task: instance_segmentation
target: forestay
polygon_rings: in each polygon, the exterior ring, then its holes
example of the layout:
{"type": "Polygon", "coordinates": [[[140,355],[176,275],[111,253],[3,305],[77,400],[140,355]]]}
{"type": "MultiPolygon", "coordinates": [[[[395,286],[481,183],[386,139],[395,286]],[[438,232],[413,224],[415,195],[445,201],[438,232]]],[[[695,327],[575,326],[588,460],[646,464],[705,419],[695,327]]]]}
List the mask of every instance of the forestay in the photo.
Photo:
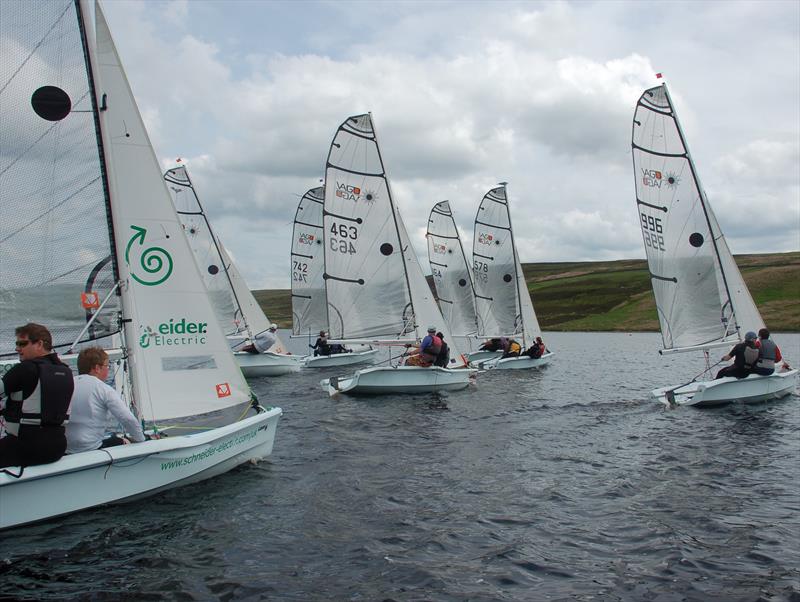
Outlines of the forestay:
{"type": "Polygon", "coordinates": [[[662,85],[645,91],[638,101],[632,126],[632,150],[639,217],[661,328],[664,349],[703,347],[743,338],[745,332],[763,327],[763,322],[738,269],[703,190],[666,87],[662,85]]]}
{"type": "Polygon", "coordinates": [[[455,336],[475,336],[478,331],[475,297],[471,271],[465,255],[456,224],[448,201],[442,201],[433,206],[429,217],[426,237],[428,244],[428,256],[439,305],[442,315],[455,336]]]}
{"type": "Polygon", "coordinates": [[[50,329],[56,349],[63,352],[70,347],[102,302],[112,293],[102,315],[82,337],[83,342],[97,341],[119,331],[118,296],[112,292],[118,279],[116,261],[111,258],[111,243],[92,105],[92,100],[75,5],[69,0],[59,2],[30,0],[25,2],[3,2],[0,8],[0,111],[3,120],[0,130],[0,355],[14,356],[14,328],[32,320],[44,324],[50,329]]]}
{"type": "Polygon", "coordinates": [[[540,333],[540,328],[526,284],[514,240],[505,183],[491,190],[483,197],[476,215],[473,244],[473,269],[479,332],[481,337],[519,336],[524,348],[529,347],[540,333]]]}
{"type": "Polygon", "coordinates": [[[294,221],[292,247],[291,251],[293,334],[300,335],[319,332],[328,329],[325,288],[323,277],[324,270],[323,225],[324,187],[317,187],[306,192],[301,199],[297,209],[294,221]]]}
{"type": "Polygon", "coordinates": [[[332,142],[327,162],[323,219],[325,243],[325,278],[328,307],[328,321],[332,339],[422,339],[429,324],[441,330],[451,349],[451,366],[464,365],[424,276],[400,215],[393,201],[370,114],[349,117],[338,129],[332,142]]]}
{"type": "Polygon", "coordinates": [[[190,248],[162,177],[160,168],[126,78],[100,6],[95,5],[97,55],[90,51],[92,69],[98,74],[96,95],[101,109],[98,113],[107,173],[107,181],[122,289],[125,325],[125,337],[136,402],[147,420],[163,420],[200,414],[248,402],[250,391],[230,351],[228,343],[216,318],[190,248]]]}

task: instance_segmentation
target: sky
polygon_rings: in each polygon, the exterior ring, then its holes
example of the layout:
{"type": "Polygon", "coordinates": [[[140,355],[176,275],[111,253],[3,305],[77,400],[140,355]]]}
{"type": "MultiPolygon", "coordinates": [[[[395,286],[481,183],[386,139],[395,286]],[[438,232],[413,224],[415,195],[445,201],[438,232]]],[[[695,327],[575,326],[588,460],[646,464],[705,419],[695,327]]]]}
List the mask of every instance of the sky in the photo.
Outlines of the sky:
{"type": "Polygon", "coordinates": [[[630,141],[634,106],[644,89],[667,82],[701,180],[733,253],[800,251],[800,1],[627,2],[329,1],[107,0],[103,5],[119,52],[157,154],[165,169],[183,159],[213,225],[251,288],[289,288],[292,221],[302,193],[321,184],[329,146],[336,129],[349,116],[371,111],[393,194],[423,266],[428,266],[425,233],[429,211],[440,200],[450,200],[466,250],[471,248],[474,216],[482,196],[501,180],[507,183],[517,249],[523,262],[587,261],[645,257],[636,208],[630,141]]]}

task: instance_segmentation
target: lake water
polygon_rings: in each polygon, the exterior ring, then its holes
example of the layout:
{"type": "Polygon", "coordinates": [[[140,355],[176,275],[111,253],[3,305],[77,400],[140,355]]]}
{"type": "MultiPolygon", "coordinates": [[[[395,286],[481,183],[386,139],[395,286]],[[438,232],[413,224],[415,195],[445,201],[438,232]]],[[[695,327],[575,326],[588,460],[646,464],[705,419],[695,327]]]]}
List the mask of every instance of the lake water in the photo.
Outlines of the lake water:
{"type": "MultiPolygon", "coordinates": [[[[559,356],[542,371],[481,373],[474,388],[446,395],[330,399],[318,385],[319,379],[342,371],[314,371],[251,382],[262,402],[283,407],[272,457],[222,476],[134,503],[94,510],[0,534],[0,597],[40,599],[357,600],[597,600],[800,601],[800,396],[750,406],[734,405],[710,410],[668,409],[647,399],[650,388],[687,381],[703,368],[693,355],[659,356],[660,335],[553,333],[544,338],[559,356]]],[[[800,365],[800,335],[774,335],[791,364],[800,365]]],[[[306,340],[290,342],[300,352],[306,340]]]]}

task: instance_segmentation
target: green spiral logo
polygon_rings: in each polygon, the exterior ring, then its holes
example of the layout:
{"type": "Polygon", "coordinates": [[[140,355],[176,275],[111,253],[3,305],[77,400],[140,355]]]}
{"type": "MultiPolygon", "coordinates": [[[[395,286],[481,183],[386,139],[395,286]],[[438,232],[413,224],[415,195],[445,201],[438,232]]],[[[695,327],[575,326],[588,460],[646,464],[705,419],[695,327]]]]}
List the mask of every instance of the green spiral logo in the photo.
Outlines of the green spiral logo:
{"type": "Polygon", "coordinates": [[[173,260],[167,251],[160,247],[151,247],[144,249],[141,253],[138,266],[143,270],[146,276],[140,277],[135,273],[129,258],[131,249],[134,243],[138,241],[139,247],[145,244],[146,229],[132,225],[131,229],[135,232],[126,245],[125,260],[131,269],[131,277],[142,285],[151,286],[159,285],[168,279],[173,269],[173,260]]]}

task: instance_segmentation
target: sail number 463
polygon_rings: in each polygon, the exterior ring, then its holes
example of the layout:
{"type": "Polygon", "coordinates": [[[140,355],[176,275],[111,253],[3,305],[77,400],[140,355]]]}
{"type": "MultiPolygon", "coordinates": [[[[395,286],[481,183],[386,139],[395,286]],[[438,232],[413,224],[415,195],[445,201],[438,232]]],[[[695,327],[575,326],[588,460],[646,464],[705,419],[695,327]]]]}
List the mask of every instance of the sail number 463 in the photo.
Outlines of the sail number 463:
{"type": "Polygon", "coordinates": [[[353,243],[358,237],[358,229],[355,225],[342,224],[338,224],[334,222],[330,229],[329,247],[332,251],[341,253],[350,254],[356,253],[356,249],[353,243]]]}
{"type": "Polygon", "coordinates": [[[660,218],[655,218],[644,213],[640,214],[642,225],[642,229],[646,246],[653,248],[655,250],[665,251],[663,232],[663,227],[660,218]]]}

